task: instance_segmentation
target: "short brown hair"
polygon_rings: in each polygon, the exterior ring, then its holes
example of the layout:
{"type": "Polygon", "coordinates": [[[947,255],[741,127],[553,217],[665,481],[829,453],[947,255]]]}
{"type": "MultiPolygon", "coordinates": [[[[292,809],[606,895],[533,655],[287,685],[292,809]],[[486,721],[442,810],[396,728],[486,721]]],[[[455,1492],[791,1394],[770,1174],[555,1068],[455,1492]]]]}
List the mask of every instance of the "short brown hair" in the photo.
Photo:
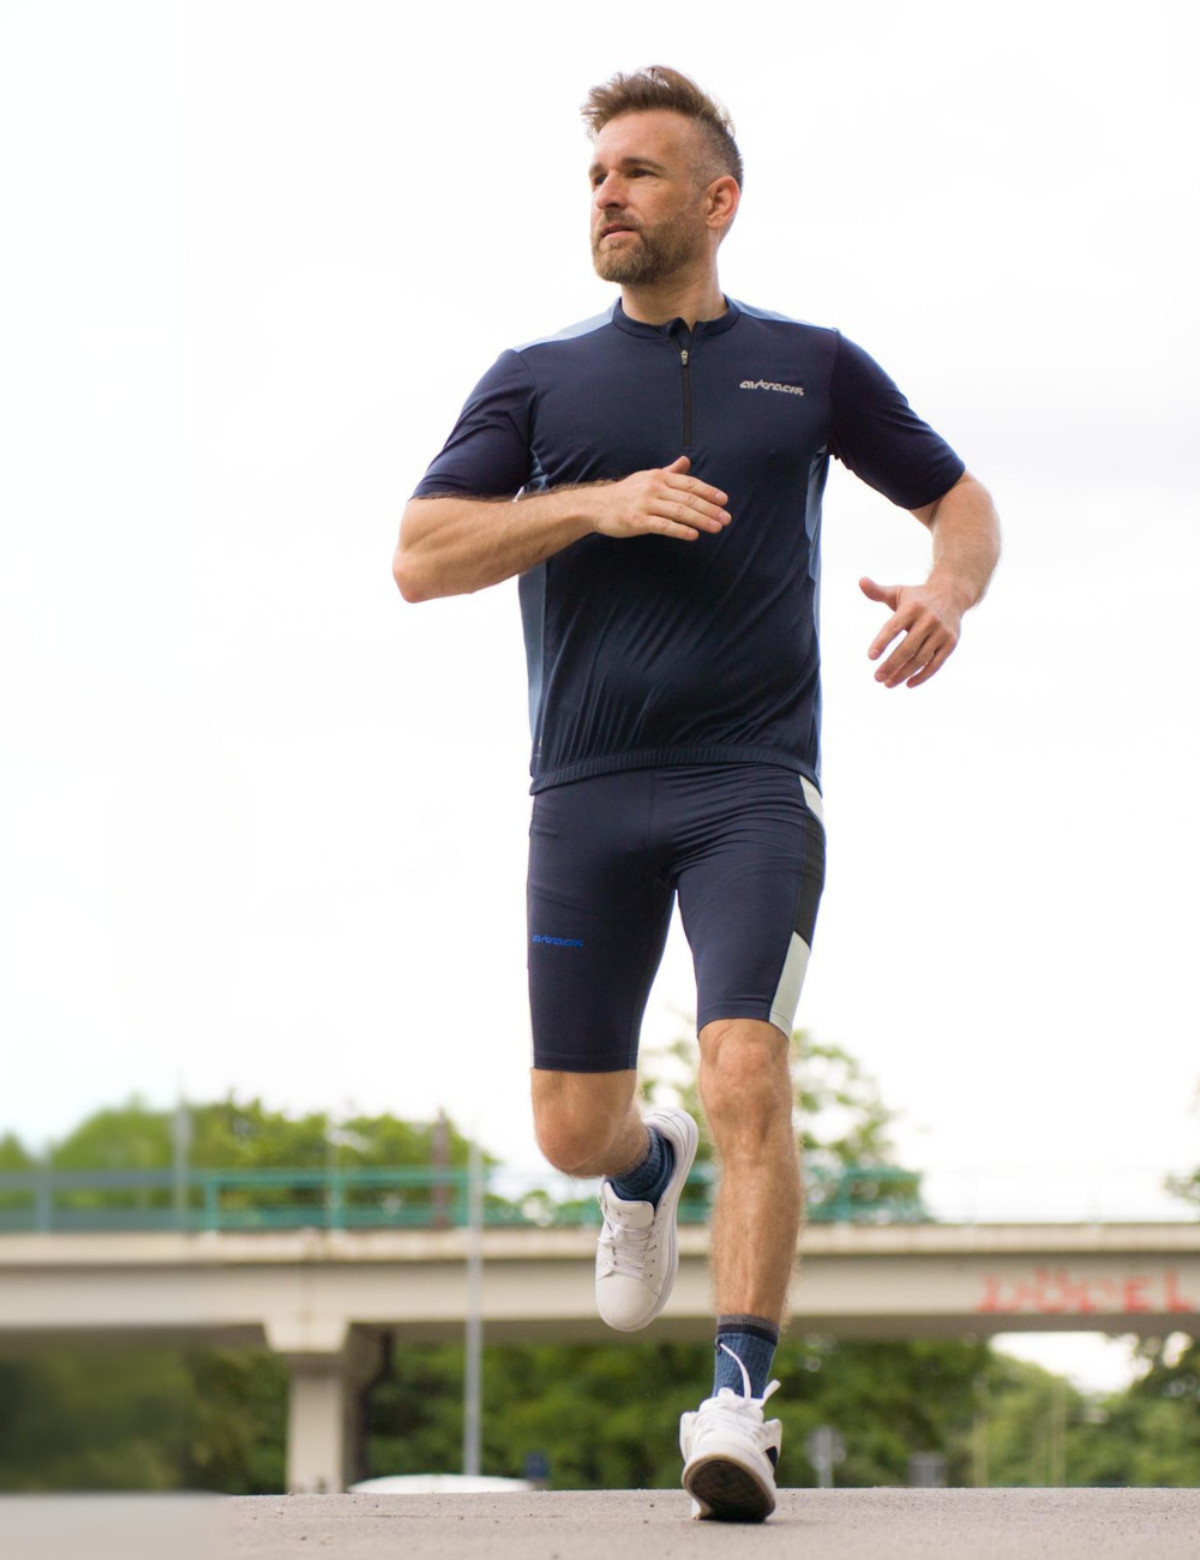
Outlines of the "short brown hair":
{"type": "Polygon", "coordinates": [[[692,170],[700,189],[723,174],[733,176],[741,191],[743,180],[743,161],[734,139],[734,126],[726,109],[716,100],[703,92],[690,78],[666,66],[654,65],[630,75],[618,73],[603,85],[592,88],[581,111],[593,141],[607,122],[626,113],[666,109],[682,114],[700,125],[702,151],[692,170]]]}

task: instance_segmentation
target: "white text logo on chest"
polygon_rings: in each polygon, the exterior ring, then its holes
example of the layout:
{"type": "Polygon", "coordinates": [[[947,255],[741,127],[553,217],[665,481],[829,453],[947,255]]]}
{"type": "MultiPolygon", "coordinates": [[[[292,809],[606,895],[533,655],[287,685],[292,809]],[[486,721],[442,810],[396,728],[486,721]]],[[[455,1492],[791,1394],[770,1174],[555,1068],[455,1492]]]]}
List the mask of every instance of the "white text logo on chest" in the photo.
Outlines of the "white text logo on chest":
{"type": "Polygon", "coordinates": [[[804,395],[805,391],[802,386],[771,382],[760,379],[756,381],[745,380],[741,382],[740,388],[753,390],[757,389],[777,391],[795,395],[804,395]]]}

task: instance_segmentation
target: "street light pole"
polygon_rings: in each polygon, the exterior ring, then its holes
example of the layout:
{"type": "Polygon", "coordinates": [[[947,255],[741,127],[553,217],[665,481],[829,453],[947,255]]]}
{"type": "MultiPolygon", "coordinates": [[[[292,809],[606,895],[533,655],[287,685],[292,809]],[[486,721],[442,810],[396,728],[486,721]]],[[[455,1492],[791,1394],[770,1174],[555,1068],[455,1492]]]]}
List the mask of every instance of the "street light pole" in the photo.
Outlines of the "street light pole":
{"type": "Polygon", "coordinates": [[[188,1224],[188,1193],[187,1189],[189,1150],[191,1135],[191,1119],[185,1096],[184,1084],[181,1078],[179,1085],[177,1103],[173,1124],[173,1169],[175,1223],[178,1229],[186,1231],[188,1224]]]}
{"type": "Polygon", "coordinates": [[[478,1477],[480,1473],[481,1451],[482,1279],[482,1251],[483,1195],[481,1157],[478,1139],[478,1123],[476,1119],[471,1132],[469,1167],[469,1223],[467,1277],[466,1338],[463,1465],[466,1476],[478,1477]]]}

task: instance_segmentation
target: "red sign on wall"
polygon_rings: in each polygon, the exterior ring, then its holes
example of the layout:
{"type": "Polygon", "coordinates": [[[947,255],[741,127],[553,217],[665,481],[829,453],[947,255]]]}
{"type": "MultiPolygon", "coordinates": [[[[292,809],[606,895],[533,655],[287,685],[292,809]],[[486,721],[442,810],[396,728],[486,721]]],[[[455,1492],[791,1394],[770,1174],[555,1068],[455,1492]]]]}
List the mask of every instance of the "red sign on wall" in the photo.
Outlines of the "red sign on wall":
{"type": "Polygon", "coordinates": [[[1130,1278],[1072,1278],[1067,1268],[1035,1267],[1032,1279],[1004,1278],[997,1273],[983,1274],[983,1299],[975,1307],[979,1315],[1015,1312],[1052,1317],[1067,1315],[1086,1317],[1096,1311],[1138,1316],[1139,1312],[1195,1312],[1195,1304],[1181,1291],[1178,1271],[1171,1267],[1153,1275],[1135,1275],[1130,1278]]]}
{"type": "Polygon", "coordinates": [[[1130,1276],[1119,1279],[1100,1277],[1073,1279],[1066,1267],[1049,1268],[1035,1266],[1032,1279],[1015,1279],[985,1273],[983,1297],[976,1307],[976,1313],[1075,1314],[1194,1313],[1197,1306],[1182,1293],[1177,1270],[1168,1266],[1159,1274],[1130,1276]]]}

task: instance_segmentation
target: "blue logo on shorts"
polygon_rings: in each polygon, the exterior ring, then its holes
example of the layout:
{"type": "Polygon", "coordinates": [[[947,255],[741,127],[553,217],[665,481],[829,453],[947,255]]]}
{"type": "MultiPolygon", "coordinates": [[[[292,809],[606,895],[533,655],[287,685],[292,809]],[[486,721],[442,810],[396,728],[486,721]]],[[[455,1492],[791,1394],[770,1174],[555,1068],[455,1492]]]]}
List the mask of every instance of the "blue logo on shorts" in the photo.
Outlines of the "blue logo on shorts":
{"type": "Polygon", "coordinates": [[[551,945],[569,947],[583,947],[583,939],[570,939],[542,934],[535,934],[531,937],[533,942],[551,945]]]}

